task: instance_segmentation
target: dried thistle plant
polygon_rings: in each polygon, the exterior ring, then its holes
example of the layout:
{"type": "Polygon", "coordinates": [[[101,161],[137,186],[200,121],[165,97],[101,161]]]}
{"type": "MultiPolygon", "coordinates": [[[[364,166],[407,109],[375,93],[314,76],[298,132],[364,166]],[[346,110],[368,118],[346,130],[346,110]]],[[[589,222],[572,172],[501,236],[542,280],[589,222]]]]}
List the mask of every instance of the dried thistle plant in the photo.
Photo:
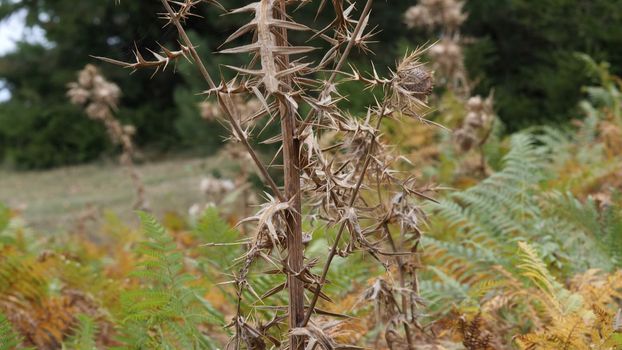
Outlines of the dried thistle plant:
{"type": "Polygon", "coordinates": [[[463,11],[464,2],[455,0],[421,0],[418,5],[413,6],[408,9],[404,15],[406,24],[410,28],[421,27],[431,30],[441,26],[448,35],[454,34],[468,17],[463,11]]]}
{"type": "Polygon", "coordinates": [[[121,91],[117,85],[106,80],[95,66],[89,64],[79,72],[77,81],[69,83],[67,95],[72,103],[82,107],[89,118],[103,124],[111,141],[121,146],[122,152],[120,159],[121,164],[125,167],[130,177],[136,193],[134,208],[139,209],[146,209],[148,205],[145,198],[145,189],[140,175],[134,165],[135,149],[132,138],[135,133],[134,126],[121,124],[115,117],[114,113],[117,109],[121,91]]]}
{"type": "Polygon", "coordinates": [[[418,4],[411,7],[404,13],[404,21],[409,28],[423,28],[429,31],[439,30],[438,40],[430,49],[428,54],[433,63],[433,68],[437,75],[439,83],[467,97],[470,95],[470,88],[465,67],[462,47],[463,43],[460,34],[460,27],[468,16],[463,10],[464,2],[455,0],[423,0],[418,4]]]}
{"type": "MultiPolygon", "coordinates": [[[[389,270],[399,270],[399,285],[390,285],[386,288],[399,305],[389,326],[403,330],[393,332],[412,350],[412,333],[417,327],[417,309],[420,304],[416,273],[419,226],[424,219],[418,203],[429,198],[426,189],[418,188],[414,179],[393,169],[401,157],[379,137],[379,128],[384,118],[413,117],[425,122],[426,101],[432,90],[432,74],[420,61],[422,50],[416,50],[405,57],[388,77],[382,77],[375,70],[369,75],[354,70],[350,75],[342,71],[354,46],[368,53],[376,29],[368,27],[373,0],[367,0],[358,12],[355,3],[332,2],[335,18],[326,28],[314,29],[294,18],[287,6],[309,6],[310,1],[262,0],[228,12],[231,16],[246,12],[252,19],[225,39],[221,53],[250,55],[246,66],[224,66],[235,74],[234,78],[216,83],[184,30],[184,22],[201,2],[161,0],[164,11],[161,17],[178,31],[181,48],[178,52],[166,50],[152,61],[145,60],[137,50],[133,63],[104,58],[108,62],[132,69],[149,68],[161,71],[173,60],[186,56],[195,64],[207,84],[205,94],[217,102],[221,110],[215,114],[210,105],[210,114],[221,116],[231,131],[231,140],[243,147],[267,186],[266,201],[255,214],[241,222],[254,224],[247,251],[237,262],[239,267],[232,281],[237,297],[237,312],[229,325],[234,334],[227,349],[265,349],[270,343],[275,347],[297,350],[308,348],[355,348],[335,341],[326,326],[324,313],[318,306],[318,300],[331,300],[323,291],[331,264],[336,256],[344,258],[355,252],[366,252],[389,270]],[[345,97],[339,92],[342,81],[358,81],[363,89],[382,89],[384,97],[368,108],[366,115],[359,119],[337,105],[345,97]],[[317,228],[336,233],[327,256],[305,257],[305,244],[312,238],[302,230],[303,215],[317,228]],[[251,271],[272,267],[266,274],[283,274],[286,282],[259,296],[248,277],[251,271]],[[280,146],[271,163],[283,174],[284,184],[280,187],[250,141],[251,137],[280,146]],[[288,304],[272,306],[274,318],[263,320],[255,310],[256,304],[269,303],[271,297],[282,292],[288,293],[288,304]],[[319,41],[329,42],[330,46],[319,63],[314,65],[301,55],[317,49],[309,45],[319,41]],[[242,114],[238,103],[253,98],[259,102],[248,116],[242,114]],[[291,42],[288,35],[291,30],[307,34],[305,46],[291,42]],[[280,132],[268,136],[267,128],[256,131],[259,119],[265,127],[274,124],[280,125],[280,132]],[[277,331],[285,322],[288,338],[283,340],[277,331]],[[239,41],[246,36],[250,42],[231,48],[232,41],[239,41]]],[[[327,3],[321,1],[318,11],[322,11],[327,3]]]]}
{"type": "Polygon", "coordinates": [[[428,51],[428,55],[432,61],[434,72],[438,79],[439,84],[446,86],[466,109],[466,113],[459,128],[454,131],[453,139],[458,151],[464,154],[474,148],[478,149],[479,157],[475,162],[463,161],[461,172],[470,173],[474,172],[485,176],[488,172],[483,147],[490,137],[493,130],[495,115],[493,109],[493,92],[485,99],[480,96],[472,96],[471,92],[476,83],[470,80],[464,62],[463,48],[465,40],[461,40],[460,27],[469,16],[463,12],[465,1],[451,0],[421,0],[419,4],[409,8],[404,15],[405,23],[411,28],[423,28],[430,31],[438,30],[438,40],[428,51]]]}
{"type": "Polygon", "coordinates": [[[494,95],[492,91],[484,100],[481,96],[474,96],[468,99],[466,103],[466,114],[460,127],[454,131],[453,138],[457,151],[463,154],[467,154],[470,150],[475,149],[479,158],[475,163],[471,164],[467,161],[463,166],[467,167],[466,172],[471,173],[475,172],[485,177],[489,172],[486,161],[484,146],[493,132],[495,119],[494,106],[494,95]]]}
{"type": "Polygon", "coordinates": [[[475,147],[479,147],[484,144],[490,134],[495,116],[493,108],[493,93],[483,100],[481,96],[473,96],[468,100],[466,105],[467,109],[467,113],[460,128],[454,132],[455,141],[459,151],[466,152],[475,147]]]}

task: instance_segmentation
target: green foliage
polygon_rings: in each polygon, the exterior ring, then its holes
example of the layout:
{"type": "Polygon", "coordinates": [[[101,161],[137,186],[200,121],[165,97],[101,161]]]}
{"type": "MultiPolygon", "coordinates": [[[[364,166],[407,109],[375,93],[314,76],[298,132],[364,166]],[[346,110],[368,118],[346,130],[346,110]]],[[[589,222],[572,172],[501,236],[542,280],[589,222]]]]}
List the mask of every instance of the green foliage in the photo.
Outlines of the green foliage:
{"type": "Polygon", "coordinates": [[[20,347],[22,340],[21,336],[14,331],[11,324],[8,320],[4,314],[0,313],[0,350],[16,350],[18,349],[27,350],[26,348],[20,347]]]}
{"type": "Polygon", "coordinates": [[[149,214],[143,212],[139,213],[147,240],[136,249],[145,257],[139,264],[139,268],[132,273],[142,281],[142,286],[122,294],[121,301],[125,314],[122,321],[123,331],[122,339],[128,349],[180,349],[213,349],[215,345],[202,328],[202,324],[209,322],[222,323],[222,318],[201,296],[200,289],[196,287],[196,278],[184,271],[184,254],[179,251],[175,242],[162,226],[149,214]]]}
{"type": "Polygon", "coordinates": [[[606,269],[622,267],[622,210],[619,200],[620,196],[616,194],[612,203],[608,204],[603,208],[598,208],[597,203],[591,197],[582,202],[570,193],[552,192],[545,197],[547,210],[564,221],[564,231],[584,232],[591,239],[582,240],[581,245],[587,245],[583,250],[584,255],[583,259],[587,261],[587,266],[599,266],[606,269]]]}
{"type": "MultiPolygon", "coordinates": [[[[221,218],[217,209],[213,207],[209,207],[200,217],[193,230],[193,235],[202,242],[206,242],[224,244],[232,244],[238,240],[239,236],[239,232],[231,228],[229,224],[221,218]]],[[[239,246],[233,245],[228,245],[215,248],[209,247],[204,247],[200,249],[201,254],[209,263],[217,268],[219,274],[224,270],[229,270],[232,266],[234,259],[239,256],[240,251],[239,246]]]]}
{"type": "Polygon", "coordinates": [[[2,234],[4,230],[8,227],[10,220],[10,215],[11,215],[10,211],[8,207],[2,203],[0,203],[0,234],[2,234]]]}
{"type": "Polygon", "coordinates": [[[465,10],[469,13],[469,18],[462,29],[464,34],[478,39],[467,51],[467,66],[472,77],[481,80],[476,92],[484,94],[494,87],[499,115],[512,131],[530,124],[552,123],[568,120],[582,96],[576,87],[588,84],[590,77],[583,68],[583,64],[573,52],[584,52],[597,59],[609,61],[619,75],[622,59],[619,50],[610,49],[621,45],[622,30],[609,24],[619,22],[622,5],[619,1],[599,0],[578,3],[573,0],[546,0],[535,2],[527,0],[511,0],[495,1],[473,0],[466,2],[465,10]]]}
{"type": "Polygon", "coordinates": [[[95,123],[89,120],[73,107],[63,104],[61,99],[46,106],[33,106],[25,109],[23,102],[13,101],[0,105],[0,156],[4,164],[18,169],[35,168],[45,168],[65,164],[81,163],[92,159],[100,154],[106,149],[105,138],[105,132],[95,123]]]}
{"type": "Polygon", "coordinates": [[[504,158],[504,168],[478,184],[464,191],[456,193],[446,199],[442,199],[438,205],[433,205],[433,209],[438,211],[439,215],[457,228],[460,233],[468,233],[472,239],[481,239],[487,237],[499,239],[517,232],[525,231],[525,220],[538,215],[538,210],[529,192],[542,177],[540,159],[531,138],[526,135],[518,134],[512,138],[512,149],[504,158]]]}
{"type": "Polygon", "coordinates": [[[97,345],[95,339],[99,330],[93,319],[86,315],[82,314],[77,316],[78,323],[75,327],[74,333],[63,345],[63,349],[78,350],[97,350],[97,345]]]}
{"type": "MultiPolygon", "coordinates": [[[[179,48],[173,26],[168,26],[164,35],[159,35],[164,21],[153,21],[161,10],[159,2],[82,0],[78,3],[70,0],[15,1],[0,0],[0,20],[23,9],[28,11],[27,24],[44,29],[49,46],[20,44],[16,52],[0,57],[0,77],[12,95],[11,102],[0,104],[0,163],[21,168],[43,168],[92,160],[111,150],[104,131],[69,104],[65,96],[66,84],[75,79],[76,72],[88,63],[96,63],[89,55],[107,56],[122,59],[133,59],[134,44],[144,52],[148,49],[157,50],[159,43],[171,49],[179,48]]],[[[214,152],[222,142],[223,128],[216,123],[206,123],[201,119],[196,106],[203,98],[194,94],[207,88],[188,67],[188,63],[180,63],[178,75],[171,66],[167,71],[152,78],[150,71],[138,72],[130,77],[127,71],[100,64],[105,76],[120,86],[123,94],[118,117],[125,123],[133,124],[137,130],[136,140],[139,146],[160,151],[172,149],[192,149],[207,155],[214,152]]],[[[199,32],[201,40],[195,40],[202,57],[213,75],[217,76],[222,64],[236,64],[230,56],[214,55],[219,49],[218,45],[245,20],[243,16],[221,16],[223,12],[213,6],[203,5],[197,8],[197,16],[184,23],[194,40],[199,32]]],[[[408,0],[392,1],[391,12],[381,3],[375,4],[369,27],[382,23],[384,29],[376,39],[384,44],[377,57],[379,69],[394,64],[399,39],[409,35],[403,28],[401,15],[412,2],[408,0]]],[[[317,22],[327,24],[333,17],[332,11],[323,11],[317,22]]],[[[300,11],[310,18],[315,16],[317,6],[305,6],[300,11]]],[[[229,8],[239,7],[246,2],[233,0],[223,4],[229,8]]]]}
{"type": "MultiPolygon", "coordinates": [[[[594,239],[585,233],[592,230],[577,230],[563,214],[563,205],[549,201],[543,205],[539,199],[539,183],[546,178],[548,164],[547,147],[535,145],[533,137],[527,134],[515,134],[511,140],[511,149],[503,159],[503,168],[471,188],[454,193],[429,207],[436,216],[432,223],[429,234],[422,242],[431,259],[431,281],[422,281],[422,294],[437,304],[434,309],[446,309],[446,303],[477,302],[469,297],[468,288],[479,282],[493,278],[490,274],[492,266],[499,265],[511,272],[516,269],[515,243],[521,241],[528,241],[535,245],[547,263],[560,269],[572,262],[566,254],[586,250],[584,254],[592,254],[595,261],[598,256],[595,251],[586,252],[594,246],[594,239]]],[[[608,267],[604,258],[591,266],[608,267]]],[[[579,268],[582,262],[575,259],[573,268],[579,268]]]]}

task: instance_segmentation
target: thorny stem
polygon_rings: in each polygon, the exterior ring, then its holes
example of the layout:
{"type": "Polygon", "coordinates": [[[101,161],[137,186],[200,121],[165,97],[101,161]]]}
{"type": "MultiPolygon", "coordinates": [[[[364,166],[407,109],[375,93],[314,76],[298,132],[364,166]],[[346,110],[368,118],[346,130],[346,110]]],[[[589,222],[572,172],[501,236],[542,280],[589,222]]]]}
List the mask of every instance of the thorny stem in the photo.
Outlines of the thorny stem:
{"type": "Polygon", "coordinates": [[[214,88],[216,86],[214,82],[193,45],[181,23],[178,15],[170,5],[167,0],[161,0],[163,5],[170,17],[170,21],[174,24],[177,29],[179,35],[184,42],[186,46],[188,46],[191,54],[205,80],[209,83],[210,88],[214,88]]]}
{"type": "MultiPolygon", "coordinates": [[[[296,276],[304,267],[304,249],[302,238],[301,196],[300,179],[301,175],[300,164],[300,147],[299,140],[296,136],[296,112],[293,105],[281,96],[279,100],[279,109],[281,117],[281,126],[283,150],[284,178],[285,195],[290,204],[291,208],[285,215],[287,226],[287,263],[288,267],[287,282],[289,301],[288,313],[290,330],[298,327],[304,318],[304,282],[296,276]]],[[[289,350],[303,350],[305,346],[304,336],[289,335],[289,350]]],[[[283,28],[281,36],[277,38],[277,44],[281,46],[287,46],[287,30],[283,28]]],[[[281,19],[285,20],[286,7],[285,0],[279,0],[280,14],[281,19]]],[[[284,69],[289,65],[288,55],[283,55],[283,61],[284,69]]],[[[287,88],[291,87],[291,79],[286,79],[287,88]]]]}
{"type": "MultiPolygon", "coordinates": [[[[302,271],[304,263],[304,250],[302,238],[301,198],[300,183],[299,148],[299,143],[295,137],[295,115],[291,105],[284,100],[281,104],[281,125],[283,137],[283,155],[285,182],[285,194],[292,208],[285,215],[287,226],[287,257],[288,273],[287,277],[289,300],[289,319],[290,329],[297,328],[304,318],[304,282],[296,276],[302,271]]],[[[304,346],[304,338],[300,336],[290,336],[290,350],[302,350],[304,346]]]]}
{"type": "MultiPolygon", "coordinates": [[[[364,20],[370,13],[373,0],[367,0],[366,4],[360,16],[353,32],[344,51],[341,56],[330,77],[325,86],[325,89],[329,88],[332,83],[336,79],[337,73],[342,66],[345,62],[355,43],[358,36],[363,27],[364,20]]],[[[306,118],[301,125],[298,130],[299,137],[302,134],[311,121],[312,116],[314,112],[312,111],[306,118]]]]}
{"type": "MultiPolygon", "coordinates": [[[[397,254],[395,257],[399,272],[400,286],[402,290],[401,299],[403,312],[407,314],[409,309],[408,300],[404,294],[405,286],[405,277],[404,264],[401,257],[397,254]]],[[[386,235],[393,252],[398,253],[397,247],[394,241],[389,228],[388,224],[385,222],[383,225],[386,235]]],[[[409,326],[406,322],[402,322],[404,328],[405,334],[407,341],[409,350],[413,350],[414,348],[412,341],[411,334],[409,326]]],[[[408,319],[408,317],[405,318],[408,319]]]]}
{"type": "Polygon", "coordinates": [[[329,83],[333,82],[336,77],[337,73],[346,60],[358,37],[365,21],[365,19],[370,13],[373,0],[367,0],[364,8],[360,16],[356,26],[346,47],[343,53],[333,71],[329,79],[329,83]]]}
{"type": "MultiPolygon", "coordinates": [[[[338,245],[347,223],[347,221],[343,221],[335,238],[335,239],[323,268],[322,274],[319,281],[316,284],[315,291],[304,320],[301,326],[306,326],[310,319],[313,313],[318,300],[332,261],[337,253],[338,245]]],[[[361,170],[361,174],[351,196],[348,206],[352,207],[357,198],[363,181],[370,163],[371,163],[373,148],[376,142],[377,135],[373,132],[371,141],[366,150],[365,160],[361,170]]],[[[386,114],[388,100],[385,98],[376,126],[376,131],[380,127],[382,120],[386,114]]]]}
{"type": "MultiPolygon", "coordinates": [[[[283,202],[287,200],[285,198],[263,164],[259,159],[256,153],[250,144],[245,134],[233,114],[230,106],[232,103],[231,99],[228,95],[219,93],[218,96],[221,108],[232,126],[237,138],[240,140],[252,158],[263,177],[279,200],[283,202]]],[[[175,26],[181,39],[188,48],[193,59],[201,74],[208,84],[211,89],[214,89],[216,86],[208,71],[182,25],[178,15],[170,5],[167,0],[161,0],[162,4],[168,13],[170,20],[175,26]]]]}

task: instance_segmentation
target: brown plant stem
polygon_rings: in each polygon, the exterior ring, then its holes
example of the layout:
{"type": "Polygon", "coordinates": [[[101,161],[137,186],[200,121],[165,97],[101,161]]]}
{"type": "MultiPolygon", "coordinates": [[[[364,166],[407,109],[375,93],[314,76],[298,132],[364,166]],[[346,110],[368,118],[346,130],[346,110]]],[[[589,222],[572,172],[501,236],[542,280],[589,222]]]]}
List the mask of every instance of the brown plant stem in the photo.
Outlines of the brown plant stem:
{"type": "MultiPolygon", "coordinates": [[[[316,285],[315,291],[307,312],[301,326],[306,326],[310,319],[313,313],[323,286],[326,281],[326,277],[331,264],[337,252],[339,242],[346,226],[347,222],[343,221],[335,238],[335,239],[323,268],[323,269],[320,279],[316,285]]],[[[371,163],[373,148],[376,143],[376,134],[374,133],[370,142],[367,148],[364,163],[361,170],[361,174],[351,196],[348,206],[352,207],[357,198],[363,181],[370,163],[371,163]]],[[[376,131],[380,127],[382,120],[386,114],[388,101],[385,97],[376,127],[376,131]]]]}
{"type": "MultiPolygon", "coordinates": [[[[285,201],[285,198],[263,164],[259,159],[237,121],[233,116],[231,105],[233,103],[228,95],[219,93],[218,96],[220,106],[231,125],[234,131],[235,135],[242,143],[253,160],[266,182],[280,201],[285,201]]],[[[187,47],[201,74],[208,84],[210,89],[214,89],[216,86],[208,71],[182,25],[177,14],[170,5],[167,0],[160,0],[170,17],[170,21],[174,24],[177,29],[179,36],[187,47]]]]}
{"type": "MultiPolygon", "coordinates": [[[[395,258],[398,267],[400,283],[400,286],[404,291],[406,286],[405,277],[404,264],[400,255],[396,255],[395,258]]],[[[387,222],[383,222],[383,227],[389,243],[394,253],[398,253],[398,249],[392,236],[387,222]]],[[[412,339],[409,325],[404,320],[403,325],[408,346],[408,350],[414,350],[414,346],[412,343],[412,339]]],[[[403,291],[401,295],[402,309],[406,316],[406,320],[408,320],[409,301],[403,291]]]]}
{"type": "Polygon", "coordinates": [[[135,151],[131,136],[131,135],[124,132],[122,124],[115,118],[110,110],[102,121],[113,142],[118,142],[122,148],[122,153],[120,157],[120,162],[128,174],[135,190],[136,196],[133,206],[134,209],[146,210],[148,207],[145,195],[145,188],[141,177],[135,165],[134,160],[135,151]]]}
{"type": "MultiPolygon", "coordinates": [[[[302,240],[301,193],[300,147],[299,140],[296,136],[296,111],[291,103],[281,96],[279,100],[279,108],[281,119],[281,130],[283,141],[283,154],[284,174],[285,196],[291,205],[286,214],[287,232],[287,262],[288,268],[287,280],[289,299],[288,313],[290,330],[299,326],[304,319],[304,282],[296,276],[304,269],[304,248],[302,240]]],[[[305,340],[303,336],[289,335],[289,350],[303,350],[305,346],[305,340]]],[[[281,46],[287,46],[287,30],[283,29],[280,36],[277,36],[277,44],[281,46]]],[[[279,0],[280,11],[279,16],[283,21],[286,11],[285,0],[279,0]]],[[[289,65],[288,55],[283,55],[283,69],[289,65]]],[[[291,79],[285,79],[286,89],[291,87],[291,79]]]]}
{"type": "MultiPolygon", "coordinates": [[[[302,240],[302,230],[301,207],[299,152],[299,142],[294,137],[295,129],[294,125],[295,121],[292,107],[286,103],[281,103],[281,124],[283,139],[283,153],[285,184],[285,195],[290,203],[290,210],[286,213],[287,231],[287,254],[288,274],[287,278],[289,298],[289,317],[290,329],[298,327],[304,319],[304,282],[296,276],[303,269],[304,259],[304,248],[302,240]]],[[[304,338],[300,336],[290,336],[290,350],[304,349],[304,338]]]]}

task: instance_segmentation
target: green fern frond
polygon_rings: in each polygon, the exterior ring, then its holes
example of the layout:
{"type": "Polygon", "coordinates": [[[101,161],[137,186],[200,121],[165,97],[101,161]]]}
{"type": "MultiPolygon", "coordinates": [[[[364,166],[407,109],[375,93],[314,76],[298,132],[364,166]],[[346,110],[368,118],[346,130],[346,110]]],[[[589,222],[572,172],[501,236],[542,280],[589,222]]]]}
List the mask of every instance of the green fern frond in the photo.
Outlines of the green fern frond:
{"type": "Polygon", "coordinates": [[[131,275],[141,280],[141,286],[121,294],[121,305],[125,311],[121,341],[130,349],[152,348],[157,349],[214,349],[218,346],[202,331],[204,325],[217,323],[222,326],[224,319],[215,309],[206,307],[210,304],[200,296],[202,292],[196,288],[196,277],[185,272],[184,255],[178,248],[176,243],[161,224],[150,214],[139,212],[141,222],[147,241],[141,243],[136,250],[143,258],[131,275]]]}
{"type": "MultiPolygon", "coordinates": [[[[198,238],[201,242],[208,243],[235,243],[239,238],[239,232],[231,227],[226,221],[221,218],[216,208],[207,208],[199,219],[192,232],[194,236],[198,238]]],[[[237,256],[241,255],[240,246],[231,245],[226,246],[210,247],[204,247],[200,250],[205,261],[209,263],[213,267],[217,268],[219,273],[225,270],[230,270],[233,262],[237,256]]]]}
{"type": "Polygon", "coordinates": [[[541,290],[555,308],[561,311],[561,305],[557,297],[558,291],[560,287],[553,277],[550,273],[546,265],[532,246],[525,242],[519,242],[518,245],[521,262],[517,267],[522,271],[522,275],[526,277],[541,290]]]}
{"type": "Polygon", "coordinates": [[[451,305],[455,306],[469,299],[469,286],[458,281],[438,268],[430,267],[430,270],[438,277],[438,281],[424,280],[420,282],[420,292],[422,297],[427,301],[429,309],[433,311],[445,313],[450,311],[451,307],[447,305],[451,305]]]}
{"type": "Polygon", "coordinates": [[[76,317],[78,324],[74,328],[74,333],[63,345],[63,349],[74,350],[97,350],[96,338],[99,331],[96,322],[90,317],[87,315],[81,314],[76,317]]]}
{"type": "MultiPolygon", "coordinates": [[[[4,205],[5,204],[0,203],[0,234],[2,234],[4,230],[8,227],[10,220],[10,212],[9,208],[4,205]]],[[[1,238],[3,236],[0,236],[0,240],[1,238]]],[[[2,243],[1,239],[0,243],[2,243]]]]}
{"type": "Polygon", "coordinates": [[[14,331],[11,324],[5,316],[0,312],[0,350],[13,350],[17,348],[17,346],[21,344],[21,337],[16,333],[14,331]]]}

